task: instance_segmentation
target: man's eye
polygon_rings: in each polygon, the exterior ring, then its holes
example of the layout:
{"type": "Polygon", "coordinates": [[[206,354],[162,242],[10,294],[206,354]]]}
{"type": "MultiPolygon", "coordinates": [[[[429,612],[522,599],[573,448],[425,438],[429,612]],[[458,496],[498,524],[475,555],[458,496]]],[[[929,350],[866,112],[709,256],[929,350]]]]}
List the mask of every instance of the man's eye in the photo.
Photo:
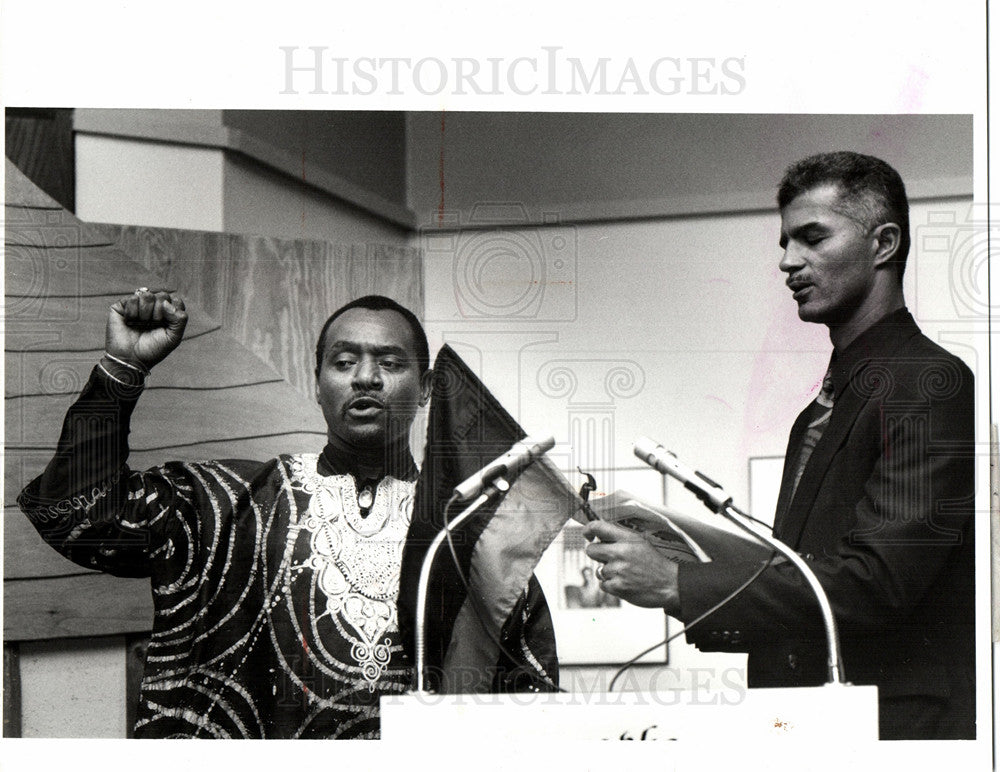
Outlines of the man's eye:
{"type": "Polygon", "coordinates": [[[355,365],[355,360],[351,359],[338,359],[334,361],[334,367],[339,370],[343,371],[349,369],[355,365]]]}
{"type": "Polygon", "coordinates": [[[405,363],[394,359],[388,359],[386,360],[381,360],[380,365],[383,369],[390,371],[396,371],[405,367],[405,363]]]}

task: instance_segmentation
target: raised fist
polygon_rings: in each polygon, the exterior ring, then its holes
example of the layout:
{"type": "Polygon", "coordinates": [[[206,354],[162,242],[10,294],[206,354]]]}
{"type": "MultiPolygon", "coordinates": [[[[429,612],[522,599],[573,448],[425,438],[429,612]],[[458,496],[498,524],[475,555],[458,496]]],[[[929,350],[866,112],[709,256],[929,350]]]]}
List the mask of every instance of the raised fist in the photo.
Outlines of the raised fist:
{"type": "Polygon", "coordinates": [[[161,291],[150,291],[143,288],[111,305],[106,330],[106,351],[114,357],[134,365],[148,369],[160,362],[180,344],[188,319],[183,301],[179,296],[161,291]]]}

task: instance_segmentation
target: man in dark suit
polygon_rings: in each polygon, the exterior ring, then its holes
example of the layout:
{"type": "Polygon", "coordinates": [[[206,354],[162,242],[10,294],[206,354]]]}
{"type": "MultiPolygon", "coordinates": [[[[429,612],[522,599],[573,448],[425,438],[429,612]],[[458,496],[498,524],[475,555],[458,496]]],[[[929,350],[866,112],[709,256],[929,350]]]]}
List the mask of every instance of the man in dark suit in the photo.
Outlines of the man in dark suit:
{"type": "MultiPolygon", "coordinates": [[[[974,490],[974,395],[971,370],[922,334],[903,303],[902,277],[909,245],[908,203],[900,175],[879,159],[840,151],[811,157],[791,166],[780,185],[782,269],[803,321],[827,324],[834,350],[820,395],[797,419],[790,434],[773,533],[804,557],[828,594],[840,633],[847,681],[878,686],[881,739],[971,739],[975,737],[975,679],[973,528],[974,490]]],[[[687,638],[704,650],[748,651],[748,683],[752,688],[823,684],[827,676],[826,647],[818,603],[802,578],[788,562],[778,560],[734,600],[693,628],[687,638]]],[[[608,523],[590,523],[588,555],[601,562],[602,588],[639,606],[660,606],[686,623],[696,619],[759,570],[761,565],[726,559],[722,554],[709,563],[671,563],[647,545],[608,523]]]]}

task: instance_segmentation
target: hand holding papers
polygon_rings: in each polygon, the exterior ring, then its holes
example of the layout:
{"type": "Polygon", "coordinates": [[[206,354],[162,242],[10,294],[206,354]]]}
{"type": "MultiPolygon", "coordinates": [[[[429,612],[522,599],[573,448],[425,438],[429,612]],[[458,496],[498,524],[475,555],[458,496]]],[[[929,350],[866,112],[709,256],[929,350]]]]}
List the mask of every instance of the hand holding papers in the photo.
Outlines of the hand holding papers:
{"type": "Polygon", "coordinates": [[[739,559],[766,560],[770,553],[758,540],[723,519],[693,516],[646,502],[624,491],[616,491],[612,495],[591,499],[591,509],[600,519],[639,533],[662,555],[675,562],[686,561],[710,562],[714,556],[739,559]]]}

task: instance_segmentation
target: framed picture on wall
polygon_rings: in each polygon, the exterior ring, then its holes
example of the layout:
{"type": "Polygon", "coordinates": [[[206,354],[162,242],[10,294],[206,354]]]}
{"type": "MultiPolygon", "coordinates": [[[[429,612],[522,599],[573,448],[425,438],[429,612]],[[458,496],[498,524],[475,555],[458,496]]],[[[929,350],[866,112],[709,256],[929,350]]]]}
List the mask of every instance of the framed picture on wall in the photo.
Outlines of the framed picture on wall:
{"type": "MultiPolygon", "coordinates": [[[[636,607],[602,591],[596,578],[597,563],[584,553],[587,542],[583,535],[583,525],[571,520],[548,549],[536,569],[536,575],[543,586],[553,619],[560,662],[569,665],[623,664],[644,650],[665,639],[668,634],[668,620],[662,610],[636,607]]],[[[609,472],[592,471],[599,485],[598,495],[613,492],[604,488],[607,483],[615,490],[625,490],[646,501],[664,504],[664,482],[661,475],[648,467],[619,469],[609,472]]],[[[661,647],[641,658],[640,662],[666,663],[670,660],[667,648],[661,647]]],[[[573,481],[578,476],[575,471],[566,475],[573,481]]]]}

